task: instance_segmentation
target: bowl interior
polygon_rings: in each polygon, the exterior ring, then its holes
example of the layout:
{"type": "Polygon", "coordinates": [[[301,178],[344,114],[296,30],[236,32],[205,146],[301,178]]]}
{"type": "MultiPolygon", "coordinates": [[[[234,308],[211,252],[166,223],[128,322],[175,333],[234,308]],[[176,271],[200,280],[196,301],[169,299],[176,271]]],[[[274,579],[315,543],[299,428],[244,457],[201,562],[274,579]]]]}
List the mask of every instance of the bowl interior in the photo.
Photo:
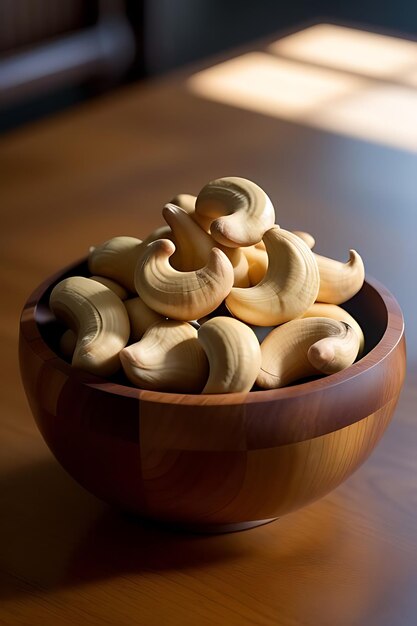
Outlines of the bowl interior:
{"type": "MultiPolygon", "coordinates": [[[[358,322],[362,328],[365,336],[365,347],[361,359],[367,355],[380,341],[387,329],[388,317],[388,312],[384,301],[377,289],[366,280],[359,293],[341,306],[351,314],[358,322]]],[[[66,328],[56,320],[49,307],[49,297],[54,286],[61,280],[69,276],[90,276],[86,260],[66,269],[48,284],[46,284],[39,298],[35,311],[35,319],[41,336],[50,349],[61,358],[65,360],[61,355],[59,348],[60,337],[66,328]]],[[[129,387],[134,387],[122,372],[112,377],[113,382],[129,387]]]]}

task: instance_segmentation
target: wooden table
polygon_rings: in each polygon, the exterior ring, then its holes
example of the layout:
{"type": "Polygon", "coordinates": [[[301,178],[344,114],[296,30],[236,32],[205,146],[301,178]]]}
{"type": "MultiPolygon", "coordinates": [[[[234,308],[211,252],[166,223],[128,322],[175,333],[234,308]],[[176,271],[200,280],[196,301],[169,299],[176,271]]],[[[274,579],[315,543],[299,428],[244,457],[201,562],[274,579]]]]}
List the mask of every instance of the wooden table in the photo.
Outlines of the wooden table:
{"type": "Polygon", "coordinates": [[[149,84],[137,85],[4,137],[0,143],[1,209],[1,362],[2,392],[0,476],[1,625],[143,624],[148,625],[199,625],[407,626],[417,624],[417,460],[415,307],[415,234],[417,225],[411,179],[407,176],[417,165],[416,154],[341,136],[213,102],[192,95],[182,74],[149,84]],[[57,464],[36,430],[20,381],[17,358],[18,317],[26,297],[44,277],[87,252],[89,246],[121,233],[141,237],[162,223],[161,208],[177,192],[197,192],[205,182],[221,175],[238,175],[256,180],[276,202],[277,220],[284,227],[308,230],[316,235],[318,251],[344,259],[350,246],[362,252],[368,271],[395,292],[404,310],[409,328],[409,375],[393,423],[372,456],[357,473],[324,499],[269,525],[231,535],[201,536],[172,532],[121,515],[85,492],[57,464]]]}

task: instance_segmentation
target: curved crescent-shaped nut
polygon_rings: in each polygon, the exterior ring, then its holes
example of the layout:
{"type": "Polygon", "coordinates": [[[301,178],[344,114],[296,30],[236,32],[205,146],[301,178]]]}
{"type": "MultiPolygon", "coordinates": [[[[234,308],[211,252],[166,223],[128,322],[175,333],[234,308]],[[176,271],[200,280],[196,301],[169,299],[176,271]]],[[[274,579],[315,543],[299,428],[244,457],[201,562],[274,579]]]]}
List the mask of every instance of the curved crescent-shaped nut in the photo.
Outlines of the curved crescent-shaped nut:
{"type": "Polygon", "coordinates": [[[88,260],[88,266],[91,274],[103,276],[114,280],[124,286],[130,291],[134,292],[134,271],[139,258],[142,252],[143,248],[141,240],[136,238],[124,236],[119,236],[111,239],[96,247],[91,249],[88,260]]]}
{"type": "Polygon", "coordinates": [[[162,215],[170,227],[172,232],[172,239],[175,245],[176,249],[170,260],[171,265],[176,269],[182,271],[190,271],[202,268],[206,265],[211,250],[216,244],[210,235],[199,226],[185,210],[173,204],[168,204],[163,207],[162,215]]]}
{"type": "Polygon", "coordinates": [[[232,263],[234,274],[234,281],[233,286],[244,287],[249,287],[248,262],[244,256],[241,248],[230,248],[219,244],[193,219],[193,215],[173,204],[167,204],[163,209],[163,216],[171,228],[173,241],[176,249],[170,260],[171,265],[176,269],[182,271],[190,271],[202,268],[206,265],[212,248],[217,247],[223,251],[232,263]]]}
{"type": "Polygon", "coordinates": [[[343,328],[342,333],[336,337],[335,336],[323,338],[310,346],[307,355],[309,361],[318,371],[328,375],[342,370],[351,365],[355,360],[359,351],[359,339],[355,331],[349,325],[344,322],[339,322],[343,328]]]}
{"type": "Polygon", "coordinates": [[[313,236],[309,233],[304,231],[294,230],[293,233],[304,241],[310,249],[313,249],[315,245],[315,240],[313,236]]]}
{"type": "Polygon", "coordinates": [[[175,246],[170,240],[161,239],[149,244],[136,269],[135,276],[135,285],[138,294],[150,308],[164,316],[177,320],[189,321],[197,319],[215,310],[231,290],[234,278],[232,265],[224,253],[217,248],[212,248],[206,267],[190,272],[179,272],[170,266],[169,257],[175,252],[175,246]]]}
{"type": "Polygon", "coordinates": [[[248,262],[248,274],[250,287],[258,284],[263,279],[266,274],[268,266],[268,255],[265,248],[261,248],[257,245],[246,247],[241,249],[248,262]]]}
{"type": "MultiPolygon", "coordinates": [[[[248,248],[232,248],[218,244],[217,246],[226,254],[232,265],[234,273],[234,281],[233,286],[245,288],[250,286],[249,271],[249,264],[244,252],[248,248]]],[[[217,245],[214,241],[213,245],[217,245]]]]}
{"type": "Polygon", "coordinates": [[[357,334],[346,323],[326,318],[308,318],[293,320],[274,329],[261,344],[262,361],[261,369],[256,381],[259,386],[266,389],[280,388],[305,377],[322,373],[332,373],[342,370],[353,363],[357,355],[359,347],[359,340],[357,334]]]}
{"type": "Polygon", "coordinates": [[[264,238],[268,254],[268,267],[266,275],[257,285],[246,289],[234,288],[226,299],[226,306],[234,316],[250,324],[262,326],[275,326],[302,315],[311,305],[315,301],[319,287],[319,275],[316,261],[312,252],[302,240],[293,234],[278,227],[274,227],[265,233],[264,238]]]}
{"type": "Polygon", "coordinates": [[[129,293],[127,289],[113,280],[109,278],[101,276],[93,275],[89,277],[89,278],[98,282],[104,285],[110,289],[123,301],[127,299],[129,295],[129,293]]]}
{"type": "Polygon", "coordinates": [[[206,265],[212,248],[217,247],[223,251],[232,263],[234,274],[234,281],[233,286],[244,287],[249,287],[248,264],[240,248],[229,248],[216,243],[208,232],[204,230],[193,218],[193,214],[188,213],[180,207],[168,203],[163,209],[163,216],[171,228],[172,234],[171,238],[177,248],[170,259],[170,264],[179,271],[191,271],[199,269],[206,265]]]}
{"type": "Polygon", "coordinates": [[[349,255],[349,261],[345,263],[326,257],[315,254],[315,258],[319,269],[320,277],[320,286],[317,301],[334,304],[340,304],[345,302],[355,295],[361,288],[363,284],[365,276],[365,271],[363,262],[359,254],[354,250],[350,250],[349,255]]]}
{"type": "Polygon", "coordinates": [[[213,218],[208,217],[208,218],[201,215],[200,216],[196,215],[195,210],[195,206],[197,197],[195,195],[187,194],[179,194],[173,198],[169,203],[178,206],[188,213],[195,223],[207,233],[210,234],[210,226],[213,218]]]}
{"type": "Polygon", "coordinates": [[[210,374],[202,393],[206,394],[240,392],[248,392],[252,387],[260,370],[261,360],[261,353],[259,343],[253,331],[243,323],[233,318],[219,316],[208,320],[198,329],[198,338],[205,350],[210,366],[210,374]]]}
{"type": "Polygon", "coordinates": [[[169,204],[175,205],[181,208],[189,214],[193,214],[195,210],[196,196],[191,194],[179,194],[172,198],[169,204]]]}
{"type": "Polygon", "coordinates": [[[337,305],[318,302],[316,302],[303,314],[302,318],[313,317],[324,317],[345,322],[356,332],[359,338],[359,355],[362,354],[364,348],[365,342],[363,331],[357,321],[344,309],[337,305]]]}
{"type": "Polygon", "coordinates": [[[275,215],[274,208],[268,196],[258,185],[246,179],[237,177],[224,177],[210,182],[202,189],[197,197],[195,215],[198,220],[200,216],[212,218],[210,229],[211,234],[216,241],[223,245],[230,247],[250,246],[260,241],[266,231],[274,225],[275,215]]]}
{"type": "Polygon", "coordinates": [[[135,342],[139,340],[150,326],[158,322],[164,321],[165,317],[154,311],[145,304],[138,296],[125,301],[124,304],[129,317],[131,330],[130,335],[130,340],[135,342]]]}
{"type": "Polygon", "coordinates": [[[182,393],[199,393],[204,386],[208,375],[208,362],[204,351],[197,338],[197,330],[188,323],[170,320],[166,320],[155,324],[148,329],[140,341],[123,349],[120,354],[120,359],[126,375],[133,384],[143,389],[182,393]]]}
{"type": "Polygon", "coordinates": [[[162,225],[151,232],[142,242],[142,247],[146,247],[150,243],[158,239],[164,238],[167,239],[172,239],[172,232],[170,227],[166,225],[162,225]]]}
{"type": "Polygon", "coordinates": [[[129,319],[124,304],[110,289],[94,280],[82,277],[69,277],[56,285],[50,294],[50,307],[56,317],[64,321],[77,335],[77,341],[72,360],[72,365],[94,374],[109,376],[115,373],[120,367],[119,352],[126,345],[129,338],[130,328],[129,319]]]}

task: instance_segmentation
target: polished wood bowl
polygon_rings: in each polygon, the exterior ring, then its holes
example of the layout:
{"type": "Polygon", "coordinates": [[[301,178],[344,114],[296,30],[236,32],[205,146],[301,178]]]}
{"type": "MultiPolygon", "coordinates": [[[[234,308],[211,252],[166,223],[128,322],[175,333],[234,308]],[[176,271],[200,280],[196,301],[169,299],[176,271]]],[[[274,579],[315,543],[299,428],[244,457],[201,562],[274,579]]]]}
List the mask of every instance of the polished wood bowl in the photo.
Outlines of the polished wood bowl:
{"type": "Polygon", "coordinates": [[[59,354],[58,343],[62,330],[48,308],[49,293],[56,283],[70,275],[89,275],[85,260],[57,273],[37,288],[24,306],[20,328],[20,362],[22,379],[33,415],[46,442],[59,462],[85,488],[103,500],[147,518],[195,530],[220,532],[251,527],[272,520],[323,496],[345,480],[371,453],[387,427],[396,405],[405,374],[405,347],[403,318],[396,300],[382,285],[373,280],[367,280],[360,292],[343,306],[361,323],[366,339],[365,356],[344,371],[282,389],[222,395],[187,395],[147,391],[132,387],[122,376],[111,381],[73,369],[59,354]]]}

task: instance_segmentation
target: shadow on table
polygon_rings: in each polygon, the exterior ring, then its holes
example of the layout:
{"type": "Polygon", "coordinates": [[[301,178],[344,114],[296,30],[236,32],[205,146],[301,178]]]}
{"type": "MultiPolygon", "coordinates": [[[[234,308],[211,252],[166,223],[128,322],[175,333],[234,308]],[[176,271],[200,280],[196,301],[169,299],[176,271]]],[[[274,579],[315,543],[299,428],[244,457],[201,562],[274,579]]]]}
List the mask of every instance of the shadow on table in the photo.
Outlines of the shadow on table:
{"type": "MultiPolygon", "coordinates": [[[[384,533],[379,524],[367,528],[366,517],[378,515],[370,497],[365,518],[358,517],[352,497],[356,489],[354,476],[352,486],[340,490],[309,507],[270,524],[243,532],[219,535],[202,535],[182,533],[148,523],[118,512],[100,502],[78,486],[51,457],[15,471],[2,479],[0,485],[2,512],[0,516],[0,598],[5,601],[25,595],[30,608],[32,602],[61,590],[114,580],[121,576],[129,577],[138,592],[149,585],[149,577],[156,573],[184,571],[211,586],[214,566],[224,580],[235,580],[237,571],[247,572],[239,580],[239,587],[244,597],[252,597],[254,576],[257,581],[257,603],[274,611],[283,606],[296,623],[311,623],[310,617],[321,612],[321,603],[325,603],[328,620],[322,624],[338,623],[342,626],[362,624],[385,626],[394,623],[400,607],[408,599],[404,585],[409,575],[415,582],[415,568],[411,567],[412,557],[404,560],[404,554],[398,553],[398,545],[389,543],[382,549],[384,533]],[[342,603],[345,612],[341,621],[340,608],[342,603]],[[379,606],[383,597],[383,617],[379,606]],[[378,613],[378,622],[370,618],[378,613]]],[[[172,575],[164,579],[169,588],[174,584],[172,575]]],[[[358,481],[367,478],[363,472],[358,481]]]]}
{"type": "MultiPolygon", "coordinates": [[[[108,507],[79,487],[52,458],[26,467],[4,477],[0,483],[0,497],[2,512],[0,518],[0,554],[1,570],[28,581],[36,588],[44,591],[82,581],[105,578],[129,571],[180,569],[228,560],[247,550],[245,542],[237,536],[209,536],[183,533],[146,522],[108,507]]],[[[25,586],[14,580],[0,591],[0,597],[25,592],[25,586]]]]}
{"type": "Polygon", "coordinates": [[[79,487],[54,460],[50,458],[28,466],[4,477],[0,483],[0,498],[2,505],[0,520],[0,552],[1,568],[6,574],[6,584],[0,592],[0,597],[5,598],[30,591],[47,592],[54,589],[88,581],[101,580],[129,572],[178,570],[229,562],[244,557],[256,556],[269,548],[271,538],[280,545],[278,552],[283,565],[297,553],[309,556],[311,552],[332,550],[338,534],[338,517],[302,518],[302,523],[294,526],[288,517],[263,527],[243,532],[219,535],[198,535],[173,530],[141,520],[108,507],[79,487]]]}

